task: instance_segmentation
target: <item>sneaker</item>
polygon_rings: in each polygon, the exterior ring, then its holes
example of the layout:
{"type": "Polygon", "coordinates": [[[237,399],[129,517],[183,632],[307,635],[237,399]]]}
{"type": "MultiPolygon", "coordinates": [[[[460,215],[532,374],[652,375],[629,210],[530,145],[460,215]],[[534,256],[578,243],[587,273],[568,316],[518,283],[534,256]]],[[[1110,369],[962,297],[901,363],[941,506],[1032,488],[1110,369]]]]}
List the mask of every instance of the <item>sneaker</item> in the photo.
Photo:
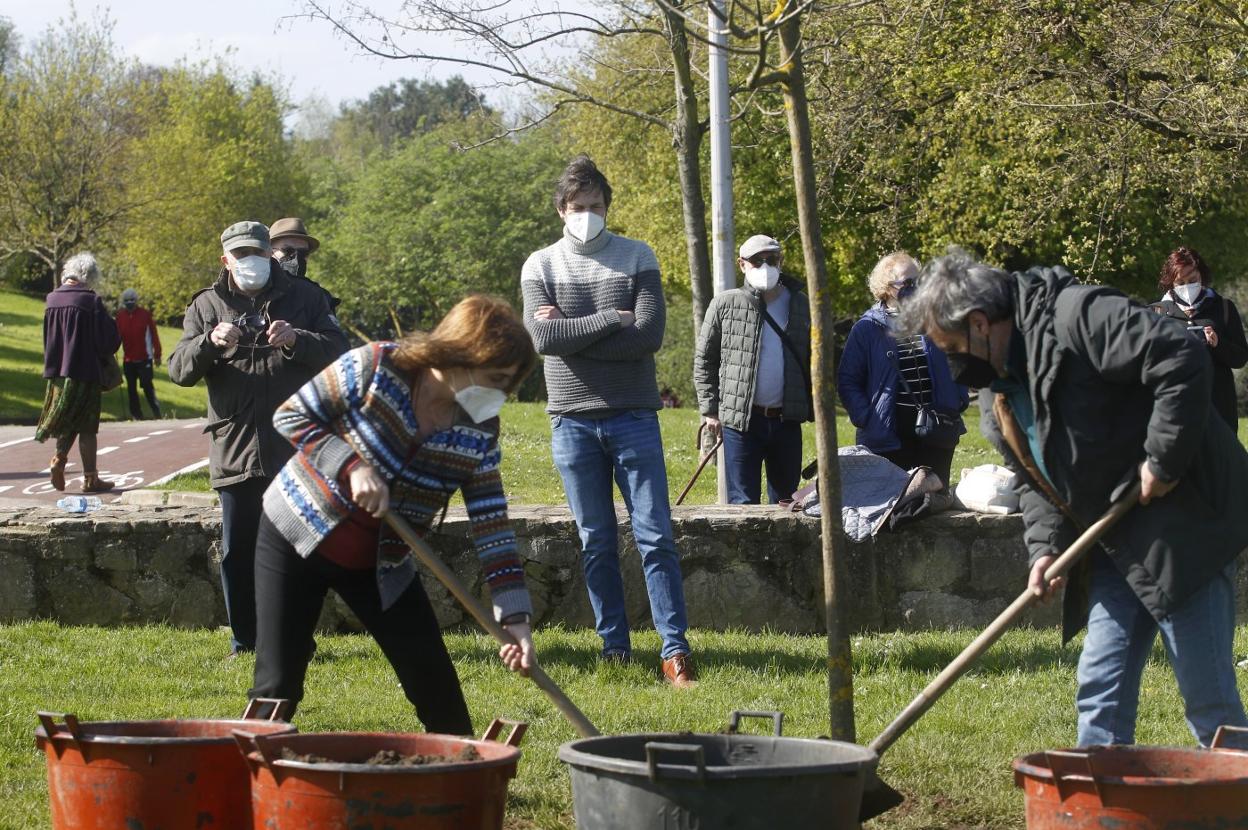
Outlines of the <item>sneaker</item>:
{"type": "Polygon", "coordinates": [[[662,660],[662,672],[664,679],[676,688],[687,688],[696,685],[697,680],[691,655],[687,653],[678,653],[669,658],[662,660]]]}

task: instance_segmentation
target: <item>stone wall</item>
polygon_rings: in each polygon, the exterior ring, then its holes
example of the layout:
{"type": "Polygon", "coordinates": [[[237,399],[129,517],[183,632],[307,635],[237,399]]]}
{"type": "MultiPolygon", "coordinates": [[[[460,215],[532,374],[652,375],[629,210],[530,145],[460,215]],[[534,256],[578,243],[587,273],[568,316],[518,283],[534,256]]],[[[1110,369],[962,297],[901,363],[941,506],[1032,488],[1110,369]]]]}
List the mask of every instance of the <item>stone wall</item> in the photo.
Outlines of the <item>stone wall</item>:
{"type": "MultiPolygon", "coordinates": [[[[161,621],[188,628],[225,624],[218,574],[221,518],[219,508],[112,506],[82,517],[48,509],[0,510],[0,622],[48,617],[68,624],[118,625],[161,621]]],[[[857,631],[983,626],[1021,592],[1027,571],[1019,517],[945,513],[861,544],[838,540],[848,571],[851,626],[857,631]]],[[[823,631],[821,562],[817,521],[763,507],[693,507],[676,509],[674,523],[682,561],[691,626],[714,629],[743,628],[809,633],[823,631]]],[[[520,507],[511,510],[539,624],[561,623],[575,627],[593,626],[581,571],[576,529],[566,508],[520,507]]],[[[430,543],[465,581],[485,597],[476,558],[466,537],[467,517],[452,512],[430,543]]],[[[620,523],[628,616],[637,628],[650,624],[639,560],[626,520],[620,523]]],[[[467,625],[467,616],[429,575],[423,580],[445,627],[467,625]]],[[[333,630],[353,630],[354,618],[334,596],[322,616],[322,627],[333,630]]],[[[1057,603],[1032,610],[1027,622],[1043,626],[1057,621],[1057,603]]],[[[1240,616],[1246,618],[1248,592],[1241,571],[1240,616]]]]}

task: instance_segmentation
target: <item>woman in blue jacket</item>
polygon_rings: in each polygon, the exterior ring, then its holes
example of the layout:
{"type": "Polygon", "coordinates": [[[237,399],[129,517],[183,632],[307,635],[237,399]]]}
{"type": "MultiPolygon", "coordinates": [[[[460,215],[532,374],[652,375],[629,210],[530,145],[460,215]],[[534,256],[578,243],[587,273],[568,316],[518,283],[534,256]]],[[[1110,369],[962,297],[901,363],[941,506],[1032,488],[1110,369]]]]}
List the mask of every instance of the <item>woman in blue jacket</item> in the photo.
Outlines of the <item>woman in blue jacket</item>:
{"type": "Polygon", "coordinates": [[[904,469],[927,465],[948,487],[952,458],[959,436],[967,431],[960,415],[970,402],[967,389],[954,383],[945,354],[926,337],[919,335],[895,340],[891,324],[905,298],[914,288],[920,265],[905,252],[894,252],[881,259],[868,277],[868,287],[877,301],[852,327],[838,370],[838,393],[857,431],[855,441],[904,469]]]}

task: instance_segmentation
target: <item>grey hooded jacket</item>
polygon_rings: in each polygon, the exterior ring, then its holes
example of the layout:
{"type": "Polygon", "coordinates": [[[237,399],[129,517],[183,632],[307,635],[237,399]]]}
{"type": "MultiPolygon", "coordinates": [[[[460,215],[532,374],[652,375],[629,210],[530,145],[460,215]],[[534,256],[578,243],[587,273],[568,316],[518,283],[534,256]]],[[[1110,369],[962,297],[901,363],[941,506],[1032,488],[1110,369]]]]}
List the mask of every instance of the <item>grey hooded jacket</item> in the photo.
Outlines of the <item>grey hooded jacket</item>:
{"type": "MultiPolygon", "coordinates": [[[[1026,354],[1027,379],[1044,463],[1055,491],[1082,524],[1090,525],[1110,507],[1111,499],[1145,459],[1164,480],[1179,480],[1173,491],[1147,505],[1138,505],[1106,535],[1102,546],[1151,615],[1162,620],[1248,547],[1248,453],[1210,404],[1212,368],[1207,348],[1186,333],[1182,324],[1156,314],[1111,288],[1079,285],[1063,268],[1035,268],[1012,276],[1014,338],[1021,337],[1026,354]]],[[[982,430],[1020,475],[1018,488],[1031,562],[1046,554],[1060,554],[1081,532],[1030,481],[1003,439],[986,394],[981,394],[982,430]]],[[[1075,570],[1067,583],[1064,612],[1064,636],[1071,637],[1087,622],[1086,592],[1081,571],[1075,570]]]]}
{"type": "MultiPolygon", "coordinates": [[[[761,309],[759,293],[748,288],[738,288],[715,295],[706,311],[695,351],[694,378],[700,414],[718,418],[724,426],[740,431],[747,430],[755,391],[762,327],[766,325],[761,309]]],[[[784,357],[784,388],[782,410],[784,420],[801,422],[813,420],[810,402],[810,391],[805,379],[810,363],[810,319],[809,302],[799,283],[787,275],[781,275],[781,282],[790,292],[789,316],[785,331],[804,361],[806,372],[786,347],[782,346],[784,357]]]]}

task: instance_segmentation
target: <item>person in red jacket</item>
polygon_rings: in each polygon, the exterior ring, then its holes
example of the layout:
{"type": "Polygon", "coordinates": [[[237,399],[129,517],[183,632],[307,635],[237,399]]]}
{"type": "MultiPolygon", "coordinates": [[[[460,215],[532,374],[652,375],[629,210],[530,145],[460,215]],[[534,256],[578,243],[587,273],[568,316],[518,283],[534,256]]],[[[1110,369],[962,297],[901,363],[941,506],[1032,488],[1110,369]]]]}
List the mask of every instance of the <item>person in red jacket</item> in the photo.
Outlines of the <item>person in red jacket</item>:
{"type": "Polygon", "coordinates": [[[161,345],[158,332],[150,311],[138,306],[138,295],[134,288],[128,288],[121,294],[122,308],[116,312],[116,322],[122,338],[124,352],[123,361],[123,372],[127,385],[131,417],[137,421],[143,418],[136,384],[141,386],[154,418],[158,419],[162,417],[161,409],[155,393],[153,382],[153,364],[158,367],[161,362],[161,345]]]}

